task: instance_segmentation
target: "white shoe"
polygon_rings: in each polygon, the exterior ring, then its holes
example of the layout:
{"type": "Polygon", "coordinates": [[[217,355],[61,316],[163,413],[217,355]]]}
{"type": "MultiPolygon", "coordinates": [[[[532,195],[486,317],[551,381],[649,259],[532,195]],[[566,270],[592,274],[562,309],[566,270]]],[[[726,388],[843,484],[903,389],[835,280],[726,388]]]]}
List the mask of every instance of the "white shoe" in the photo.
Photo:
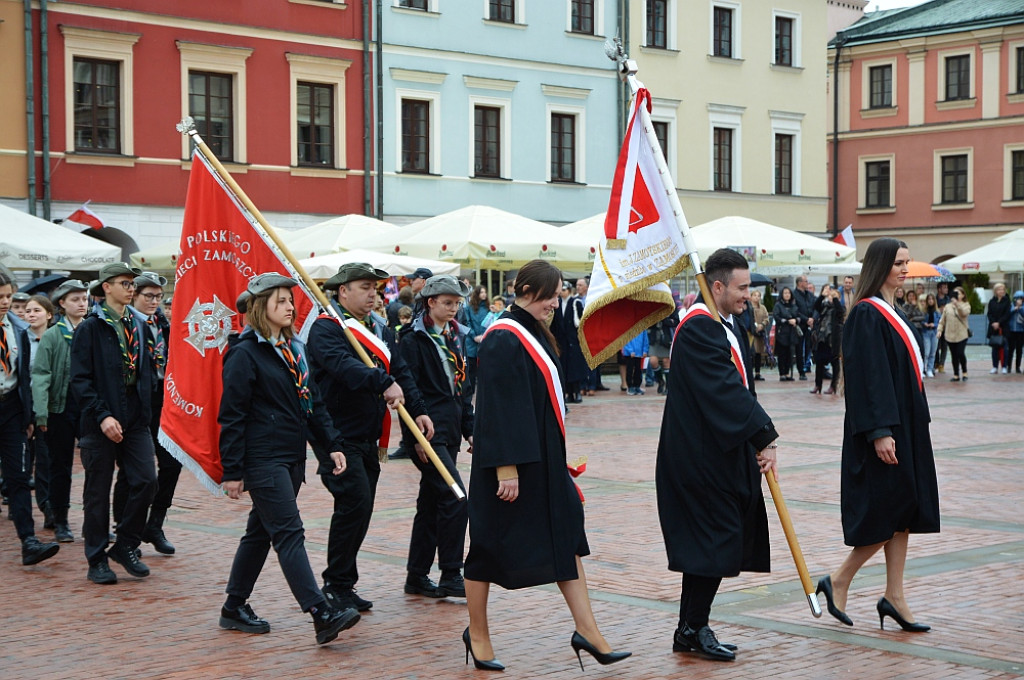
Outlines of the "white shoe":
{"type": "Polygon", "coordinates": [[[928,371],[925,375],[929,378],[935,378],[935,376],[934,371],[928,371]]]}
{"type": "Polygon", "coordinates": [[[996,374],[998,371],[998,369],[993,367],[989,372],[991,374],[996,374]]]}
{"type": "Polygon", "coordinates": [[[1007,374],[1008,373],[1008,369],[1005,367],[1004,366],[1001,370],[1002,375],[1003,374],[1007,374]]]}

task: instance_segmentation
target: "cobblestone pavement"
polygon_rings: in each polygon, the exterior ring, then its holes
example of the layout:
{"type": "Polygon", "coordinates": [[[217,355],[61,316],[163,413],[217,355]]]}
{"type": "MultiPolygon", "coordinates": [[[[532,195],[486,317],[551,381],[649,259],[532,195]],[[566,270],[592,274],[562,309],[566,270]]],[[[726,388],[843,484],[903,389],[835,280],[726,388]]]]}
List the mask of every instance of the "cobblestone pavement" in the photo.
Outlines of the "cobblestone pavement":
{"type": "MultiPolygon", "coordinates": [[[[668,571],[657,519],[653,472],[663,399],[653,394],[627,398],[613,376],[604,377],[611,390],[571,407],[568,423],[569,456],[588,455],[588,471],[578,480],[585,492],[588,534],[593,554],[584,560],[598,622],[614,648],[633,650],[633,658],[606,668],[585,657],[586,675],[622,678],[1024,678],[1024,602],[1019,589],[1024,570],[1024,432],[1021,422],[1024,375],[990,376],[982,349],[972,351],[969,382],[953,384],[943,375],[927,382],[942,503],[943,533],[911,537],[906,589],[917,618],[934,628],[924,635],[878,628],[874,605],[884,588],[884,565],[879,555],[864,568],[851,590],[848,612],[856,625],[849,629],[829,617],[811,618],[775,510],[771,507],[773,573],[725,579],[711,616],[720,638],[740,645],[736,663],[717,663],[670,651],[677,612],[679,575],[668,571]]],[[[253,636],[220,630],[216,624],[230,563],[250,503],[213,497],[184,472],[166,528],[178,554],[164,557],[142,545],[152,576],[133,580],[115,564],[119,584],[99,587],[88,582],[81,541],[63,547],[56,557],[35,567],[22,567],[12,523],[0,521],[0,674],[4,678],[430,678],[480,677],[465,661],[460,635],[467,622],[464,600],[427,600],[401,592],[418,476],[409,461],[395,461],[384,467],[375,515],[360,558],[359,593],[375,602],[373,610],[334,643],[318,648],[309,618],[298,610],[271,555],[251,602],[258,613],[273,624],[270,635],[253,636]]],[[[809,382],[781,383],[769,372],[758,394],[780,430],[781,484],[813,578],[836,566],[844,557],[839,512],[839,465],[843,411],[842,398],[808,394],[809,382]]],[[[568,642],[574,625],[556,587],[509,592],[494,589],[490,603],[493,643],[511,678],[574,678],[582,675],[568,642]]],[[[314,572],[324,568],[331,501],[309,464],[309,482],[299,497],[314,572]]],[[[72,497],[80,500],[83,478],[77,467],[72,497]]],[[[81,509],[76,503],[71,512],[73,530],[80,531],[81,509]]],[[[468,455],[459,462],[468,480],[468,455]]]]}

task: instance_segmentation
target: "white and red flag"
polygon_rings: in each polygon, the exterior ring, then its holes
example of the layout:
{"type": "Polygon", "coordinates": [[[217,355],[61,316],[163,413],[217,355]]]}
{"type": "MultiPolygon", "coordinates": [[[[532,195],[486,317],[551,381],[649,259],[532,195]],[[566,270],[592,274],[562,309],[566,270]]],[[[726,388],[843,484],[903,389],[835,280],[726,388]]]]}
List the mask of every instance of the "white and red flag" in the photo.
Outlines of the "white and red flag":
{"type": "Polygon", "coordinates": [[[87,201],[83,205],[70,214],[64,221],[74,223],[81,226],[98,230],[104,228],[105,224],[103,220],[88,207],[91,201],[87,201]]]}
{"type": "Polygon", "coordinates": [[[667,173],[660,147],[653,143],[650,93],[641,87],[635,94],[632,115],[621,150],[614,178],[609,206],[605,220],[605,232],[596,257],[584,311],[579,327],[579,336],[584,356],[591,367],[595,367],[620,349],[631,339],[676,309],[667,281],[687,267],[689,263],[681,229],[686,228],[685,217],[675,209],[662,175],[667,173]]]}
{"type": "MultiPolygon", "coordinates": [[[[261,273],[275,272],[298,279],[296,273],[270,241],[252,214],[244,207],[198,149],[193,156],[177,264],[171,319],[168,363],[166,367],[159,442],[214,493],[219,493],[222,473],[218,444],[219,430],[217,419],[222,391],[222,366],[229,335],[242,329],[241,318],[235,307],[236,299],[252,278],[261,273]]],[[[316,304],[308,291],[301,285],[292,289],[295,299],[297,332],[304,338],[315,317],[316,304]]]]}
{"type": "Polygon", "coordinates": [[[835,242],[853,249],[856,250],[856,244],[852,226],[852,224],[850,224],[832,240],[835,242]]]}

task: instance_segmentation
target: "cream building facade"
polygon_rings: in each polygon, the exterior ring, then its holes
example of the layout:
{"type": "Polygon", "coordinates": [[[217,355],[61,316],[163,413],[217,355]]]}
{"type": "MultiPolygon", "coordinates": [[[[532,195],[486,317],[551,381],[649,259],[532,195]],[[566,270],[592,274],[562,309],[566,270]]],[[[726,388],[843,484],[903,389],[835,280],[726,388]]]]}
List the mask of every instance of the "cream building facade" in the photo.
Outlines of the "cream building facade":
{"type": "Polygon", "coordinates": [[[727,215],[739,215],[808,233],[825,234],[827,228],[826,137],[826,60],[827,6],[823,0],[635,0],[629,3],[629,53],[639,66],[638,76],[653,95],[653,117],[689,223],[695,225],[727,215]]]}

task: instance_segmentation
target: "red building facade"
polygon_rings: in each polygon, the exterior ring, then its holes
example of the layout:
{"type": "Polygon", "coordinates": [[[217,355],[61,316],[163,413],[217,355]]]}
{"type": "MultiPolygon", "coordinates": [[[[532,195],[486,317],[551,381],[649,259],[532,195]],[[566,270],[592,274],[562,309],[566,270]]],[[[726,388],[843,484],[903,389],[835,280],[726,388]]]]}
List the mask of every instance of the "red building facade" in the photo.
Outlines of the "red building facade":
{"type": "MultiPolygon", "coordinates": [[[[201,133],[261,210],[282,213],[346,214],[364,211],[364,53],[362,0],[221,0],[199,3],[170,3],[153,0],[120,0],[116,2],[47,2],[44,39],[39,10],[35,16],[36,56],[46,47],[49,74],[47,95],[35,81],[37,102],[46,97],[49,108],[49,179],[53,203],[68,205],[86,201],[137,216],[164,206],[180,210],[184,200],[190,163],[189,141],[174,128],[185,115],[193,115],[201,133]]],[[[37,133],[37,156],[44,143],[41,132],[37,133]]],[[[37,131],[45,124],[37,111],[37,131]]],[[[41,159],[36,175],[44,177],[41,159]]]]}
{"type": "Polygon", "coordinates": [[[915,259],[937,262],[980,245],[1005,232],[1024,226],[1024,15],[1019,11],[964,12],[958,6],[968,0],[944,0],[865,19],[840,33],[830,46],[833,88],[838,74],[838,146],[830,138],[830,184],[834,187],[830,218],[841,229],[852,222],[862,251],[875,236],[895,236],[907,241],[915,259]]]}

